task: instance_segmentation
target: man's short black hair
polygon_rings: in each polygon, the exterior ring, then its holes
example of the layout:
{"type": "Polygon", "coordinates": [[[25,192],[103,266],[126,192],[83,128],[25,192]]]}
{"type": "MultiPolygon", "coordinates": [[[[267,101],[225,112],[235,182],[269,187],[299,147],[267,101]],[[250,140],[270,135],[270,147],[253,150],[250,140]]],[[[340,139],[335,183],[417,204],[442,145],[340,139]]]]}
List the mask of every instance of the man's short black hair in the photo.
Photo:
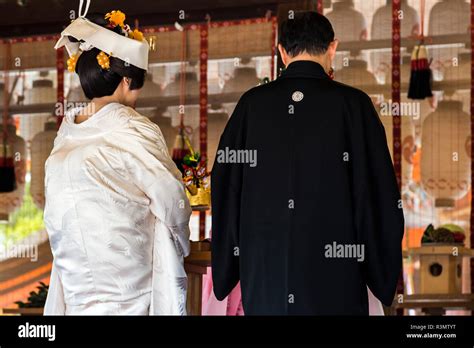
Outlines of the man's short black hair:
{"type": "Polygon", "coordinates": [[[296,12],[293,18],[289,18],[281,24],[279,38],[279,42],[285,49],[289,55],[293,57],[305,52],[312,55],[324,54],[327,50],[330,44],[334,39],[334,32],[331,24],[325,16],[313,11],[296,12]]]}

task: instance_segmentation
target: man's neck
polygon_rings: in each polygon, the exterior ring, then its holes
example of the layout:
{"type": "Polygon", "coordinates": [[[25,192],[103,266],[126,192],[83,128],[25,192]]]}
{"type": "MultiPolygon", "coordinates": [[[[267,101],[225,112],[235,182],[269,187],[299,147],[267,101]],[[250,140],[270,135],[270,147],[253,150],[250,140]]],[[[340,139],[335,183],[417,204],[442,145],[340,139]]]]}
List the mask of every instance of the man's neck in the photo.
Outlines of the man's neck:
{"type": "Polygon", "coordinates": [[[310,61],[315,62],[321,65],[326,72],[327,74],[329,71],[329,67],[327,67],[325,56],[322,55],[320,56],[311,55],[304,53],[294,57],[289,60],[286,66],[287,66],[294,62],[299,61],[310,61]]]}

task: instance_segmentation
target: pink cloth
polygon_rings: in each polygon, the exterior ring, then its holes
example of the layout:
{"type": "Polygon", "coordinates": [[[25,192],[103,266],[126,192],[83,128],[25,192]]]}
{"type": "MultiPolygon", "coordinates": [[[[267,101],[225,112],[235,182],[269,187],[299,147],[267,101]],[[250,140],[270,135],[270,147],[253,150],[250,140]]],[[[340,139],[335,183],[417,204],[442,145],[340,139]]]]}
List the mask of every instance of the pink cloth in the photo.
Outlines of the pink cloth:
{"type": "MultiPolygon", "coordinates": [[[[213,291],[213,285],[211,272],[211,268],[209,267],[206,274],[203,277],[202,309],[202,315],[211,315],[234,316],[243,316],[244,314],[242,304],[240,282],[239,282],[229,295],[222,301],[217,300],[213,291]]],[[[367,286],[369,305],[369,316],[384,316],[383,308],[380,302],[372,293],[367,286]]]]}
{"type": "Polygon", "coordinates": [[[211,268],[209,267],[206,275],[203,276],[202,315],[207,315],[240,316],[244,315],[242,304],[241,296],[240,281],[236,286],[229,295],[222,301],[217,300],[214,294],[213,289],[212,277],[211,272],[211,268]]]}

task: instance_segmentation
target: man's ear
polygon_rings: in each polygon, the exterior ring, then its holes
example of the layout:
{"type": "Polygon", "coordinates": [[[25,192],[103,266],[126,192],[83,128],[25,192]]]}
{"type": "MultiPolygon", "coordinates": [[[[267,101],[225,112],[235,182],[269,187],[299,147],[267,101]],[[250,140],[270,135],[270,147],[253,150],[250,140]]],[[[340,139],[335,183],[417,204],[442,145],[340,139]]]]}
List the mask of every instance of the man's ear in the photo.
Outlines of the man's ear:
{"type": "Polygon", "coordinates": [[[336,54],[337,47],[339,42],[337,39],[335,39],[329,44],[328,49],[328,51],[329,57],[331,61],[333,60],[336,54]]]}
{"type": "Polygon", "coordinates": [[[278,44],[278,48],[280,55],[282,61],[285,66],[287,66],[289,61],[289,57],[288,54],[285,49],[281,44],[278,44]]]}

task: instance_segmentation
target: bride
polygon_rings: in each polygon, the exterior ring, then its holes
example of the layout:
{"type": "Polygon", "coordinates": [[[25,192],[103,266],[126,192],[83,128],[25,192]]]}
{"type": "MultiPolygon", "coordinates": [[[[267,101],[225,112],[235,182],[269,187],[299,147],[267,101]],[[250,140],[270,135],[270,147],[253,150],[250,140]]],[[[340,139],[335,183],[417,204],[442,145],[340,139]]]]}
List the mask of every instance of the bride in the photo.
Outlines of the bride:
{"type": "Polygon", "coordinates": [[[124,23],[125,15],[118,10],[104,15],[80,16],[64,30],[55,48],[65,46],[69,53],[68,70],[78,73],[84,94],[92,101],[87,107],[74,109],[65,115],[50,155],[46,162],[45,186],[46,202],[44,217],[54,259],[45,311],[45,315],[111,315],[186,314],[186,274],[183,267],[183,257],[189,253],[189,220],[191,211],[183,186],[180,173],[171,159],[159,127],[133,109],[144,80],[148,63],[148,45],[140,31],[132,30],[124,23]]]}

